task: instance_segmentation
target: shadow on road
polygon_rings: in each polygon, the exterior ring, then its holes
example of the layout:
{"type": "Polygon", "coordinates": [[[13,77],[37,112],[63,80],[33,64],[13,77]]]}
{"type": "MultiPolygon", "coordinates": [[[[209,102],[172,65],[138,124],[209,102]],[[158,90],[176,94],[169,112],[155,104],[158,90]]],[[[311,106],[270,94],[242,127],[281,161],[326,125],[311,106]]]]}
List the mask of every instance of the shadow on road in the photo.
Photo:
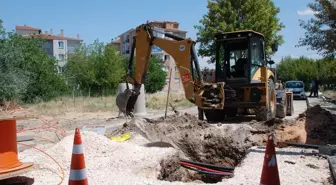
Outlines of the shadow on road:
{"type": "Polygon", "coordinates": [[[237,115],[239,116],[227,118],[223,121],[220,123],[237,123],[252,122],[254,121],[257,122],[256,119],[257,118],[253,115],[243,116],[245,115],[237,115]]]}

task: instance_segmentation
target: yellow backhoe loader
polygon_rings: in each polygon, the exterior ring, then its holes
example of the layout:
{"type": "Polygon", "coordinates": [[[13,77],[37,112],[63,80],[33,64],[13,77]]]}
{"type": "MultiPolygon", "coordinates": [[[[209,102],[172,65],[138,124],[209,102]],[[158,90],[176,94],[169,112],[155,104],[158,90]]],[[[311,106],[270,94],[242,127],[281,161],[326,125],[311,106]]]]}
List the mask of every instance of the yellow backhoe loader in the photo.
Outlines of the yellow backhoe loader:
{"type": "MultiPolygon", "coordinates": [[[[276,116],[276,96],[277,92],[275,86],[276,80],[276,75],[271,71],[267,65],[269,63],[266,59],[264,35],[253,31],[242,31],[226,33],[218,33],[214,37],[216,48],[216,62],[215,83],[211,82],[205,82],[202,78],[202,74],[199,65],[195,48],[195,42],[189,38],[184,38],[173,34],[161,32],[166,38],[159,38],[154,36],[154,32],[160,32],[149,24],[142,24],[136,28],[136,34],[133,41],[126,79],[127,89],[118,95],[116,102],[119,109],[128,115],[133,116],[132,112],[141,87],[145,80],[153,44],[162,49],[173,57],[179,71],[185,94],[186,99],[195,104],[199,110],[199,119],[203,119],[203,113],[209,122],[217,121],[221,121],[228,117],[236,116],[239,109],[243,110],[252,109],[258,120],[266,121],[273,120],[276,116]],[[133,67],[134,52],[135,54],[135,67],[134,76],[131,76],[131,71],[133,67]],[[128,83],[133,84],[133,89],[129,88],[128,83]]],[[[271,48],[276,52],[277,46],[276,44],[271,48]]],[[[285,100],[279,102],[288,102],[285,100]]]]}

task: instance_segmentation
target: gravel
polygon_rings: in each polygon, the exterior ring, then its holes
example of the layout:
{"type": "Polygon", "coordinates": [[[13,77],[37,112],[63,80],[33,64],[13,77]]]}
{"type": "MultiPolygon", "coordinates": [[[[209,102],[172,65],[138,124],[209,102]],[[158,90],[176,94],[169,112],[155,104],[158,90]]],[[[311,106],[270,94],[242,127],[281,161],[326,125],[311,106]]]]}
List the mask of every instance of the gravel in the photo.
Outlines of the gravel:
{"type": "MultiPolygon", "coordinates": [[[[157,185],[174,184],[187,184],[180,182],[174,182],[160,181],[156,179],[161,167],[159,163],[163,159],[167,159],[177,155],[177,151],[172,148],[157,148],[153,147],[149,148],[138,145],[145,142],[145,139],[138,135],[132,140],[121,143],[112,141],[105,137],[92,132],[81,132],[84,148],[85,161],[87,168],[87,172],[89,184],[126,185],[149,184],[157,185]]],[[[277,149],[277,157],[281,183],[282,185],[291,184],[329,184],[328,180],[330,173],[327,160],[322,158],[311,155],[314,150],[290,148],[277,149]]],[[[36,150],[30,149],[19,154],[19,159],[24,162],[33,162],[39,166],[36,169],[26,174],[26,177],[34,178],[34,185],[58,184],[61,180],[60,175],[61,173],[56,164],[48,157],[36,150]]],[[[246,159],[235,169],[235,176],[230,179],[225,179],[217,184],[259,184],[264,154],[264,149],[260,147],[253,147],[247,155],[246,159]]],[[[65,173],[65,178],[62,184],[67,184],[68,180],[73,141],[73,133],[53,146],[48,145],[42,148],[59,162],[63,168],[65,173]]],[[[200,184],[195,182],[190,184],[200,184]]]]}
{"type": "MultiPolygon", "coordinates": [[[[298,184],[302,185],[331,184],[333,184],[328,182],[330,175],[329,165],[327,160],[321,157],[315,156],[318,150],[295,148],[276,148],[277,161],[281,185],[286,185],[298,184]],[[315,166],[315,168],[309,167],[311,166],[315,166]]],[[[246,157],[240,165],[235,170],[235,177],[227,180],[225,184],[241,184],[252,185],[259,184],[260,180],[265,150],[264,147],[252,147],[246,157]]]]}
{"type": "MultiPolygon", "coordinates": [[[[160,169],[160,159],[167,158],[174,156],[177,152],[171,148],[148,148],[130,143],[119,143],[112,141],[105,137],[92,132],[81,132],[84,149],[85,161],[87,168],[88,179],[90,184],[144,184],[146,177],[153,179],[147,181],[155,184],[153,180],[156,178],[160,169]]],[[[58,184],[61,180],[60,176],[61,173],[57,165],[49,158],[40,152],[33,149],[29,149],[19,154],[19,159],[24,162],[32,161],[40,167],[26,174],[26,177],[34,178],[34,185],[58,184]]],[[[62,184],[67,184],[68,182],[69,171],[73,144],[73,134],[66,137],[61,141],[48,149],[45,147],[41,147],[58,161],[63,168],[65,173],[65,179],[62,184]]]]}

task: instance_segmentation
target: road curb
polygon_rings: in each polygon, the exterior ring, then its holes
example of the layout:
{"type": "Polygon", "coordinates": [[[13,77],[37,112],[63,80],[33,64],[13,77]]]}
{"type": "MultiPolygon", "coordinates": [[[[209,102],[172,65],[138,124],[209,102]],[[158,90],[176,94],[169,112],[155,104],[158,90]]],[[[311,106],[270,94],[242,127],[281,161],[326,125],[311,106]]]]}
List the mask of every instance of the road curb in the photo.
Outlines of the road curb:
{"type": "Polygon", "coordinates": [[[311,108],[308,96],[306,99],[307,109],[311,108]]]}

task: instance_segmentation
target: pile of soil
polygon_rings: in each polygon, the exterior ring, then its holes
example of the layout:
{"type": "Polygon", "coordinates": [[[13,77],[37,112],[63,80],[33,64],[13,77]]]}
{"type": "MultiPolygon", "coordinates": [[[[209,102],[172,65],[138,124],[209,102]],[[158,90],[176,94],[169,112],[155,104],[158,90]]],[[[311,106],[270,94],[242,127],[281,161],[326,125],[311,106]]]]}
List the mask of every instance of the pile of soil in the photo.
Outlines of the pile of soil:
{"type": "Polygon", "coordinates": [[[220,165],[226,165],[233,166],[237,165],[244,156],[246,152],[246,150],[252,146],[257,145],[263,138],[253,137],[251,131],[255,130],[250,126],[245,124],[217,125],[208,124],[207,122],[198,120],[195,116],[189,114],[185,114],[180,116],[173,116],[169,117],[165,120],[134,120],[128,124],[124,124],[124,126],[120,132],[122,133],[131,131],[139,133],[149,140],[155,142],[166,142],[172,145],[176,149],[180,150],[182,156],[196,161],[220,165]]]}
{"type": "Polygon", "coordinates": [[[315,144],[336,144],[336,115],[327,110],[322,108],[318,105],[316,105],[306,111],[306,122],[307,138],[307,142],[315,144]]]}
{"type": "Polygon", "coordinates": [[[319,145],[332,144],[336,144],[336,116],[327,110],[322,108],[318,105],[315,106],[308,109],[303,113],[292,123],[282,124],[275,130],[277,138],[282,146],[281,142],[291,142],[305,144],[315,144],[319,145]]]}

